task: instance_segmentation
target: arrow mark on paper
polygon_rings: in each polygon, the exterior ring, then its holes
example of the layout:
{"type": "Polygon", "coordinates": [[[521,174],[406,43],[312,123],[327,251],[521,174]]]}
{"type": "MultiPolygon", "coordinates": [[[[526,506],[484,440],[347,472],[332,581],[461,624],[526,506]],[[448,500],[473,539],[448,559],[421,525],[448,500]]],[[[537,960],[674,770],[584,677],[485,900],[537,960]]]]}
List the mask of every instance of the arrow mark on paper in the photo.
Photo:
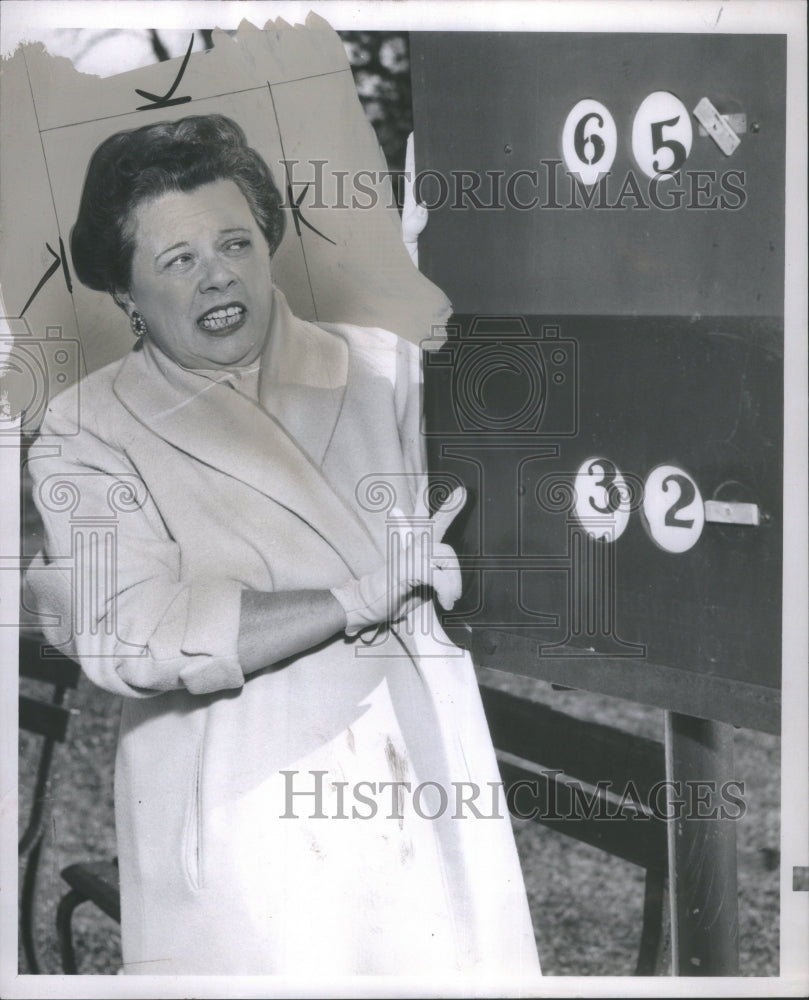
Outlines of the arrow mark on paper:
{"type": "Polygon", "coordinates": [[[23,318],[26,311],[46,283],[60,267],[62,268],[68,292],[72,294],[72,284],[68,267],[63,241],[60,236],[59,240],[60,254],[56,253],[49,243],[45,244],[46,248],[50,253],[54,259],[36,286],[26,302],[18,318],[23,318]]]}
{"type": "Polygon", "coordinates": [[[292,212],[296,233],[300,239],[301,233],[301,223],[322,238],[333,245],[336,245],[335,241],[331,239],[321,232],[308,221],[304,218],[300,206],[311,183],[307,182],[297,199],[294,198],[292,190],[291,182],[287,181],[287,194],[292,212]]]}
{"type": "Polygon", "coordinates": [[[176,98],[172,96],[178,87],[186,69],[192,50],[194,39],[193,32],[188,47],[174,83],[163,97],[135,88],[136,93],[152,103],[140,106],[135,110],[152,110],[189,102],[193,99],[189,96],[176,98]]]}

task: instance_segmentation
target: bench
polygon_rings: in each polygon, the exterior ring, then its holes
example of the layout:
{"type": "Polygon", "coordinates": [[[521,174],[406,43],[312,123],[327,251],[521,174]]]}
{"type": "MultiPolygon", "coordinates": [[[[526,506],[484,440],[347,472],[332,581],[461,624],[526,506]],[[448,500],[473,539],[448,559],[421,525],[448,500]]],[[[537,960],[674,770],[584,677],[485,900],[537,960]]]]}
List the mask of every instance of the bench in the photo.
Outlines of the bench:
{"type": "Polygon", "coordinates": [[[19,727],[40,739],[35,781],[24,829],[18,842],[18,855],[22,860],[22,874],[20,900],[20,936],[29,972],[37,975],[40,971],[34,929],[34,903],[38,872],[48,812],[50,773],[57,745],[65,742],[72,712],[65,704],[67,693],[77,687],[80,671],[77,664],[43,644],[40,636],[22,631],[19,646],[19,673],[21,678],[36,682],[36,688],[30,685],[19,696],[19,727]],[[47,694],[39,694],[43,687],[47,694]]]}
{"type": "Polygon", "coordinates": [[[649,802],[654,788],[665,779],[665,754],[662,742],[631,734],[613,727],[579,719],[545,705],[483,683],[479,687],[505,787],[515,788],[520,781],[537,794],[531,803],[535,815],[530,819],[646,869],[643,914],[635,976],[655,975],[662,943],[668,860],[666,819],[646,806],[638,810],[627,804],[622,810],[607,789],[623,790],[630,786],[641,804],[649,802]],[[604,814],[622,817],[604,821],[604,814]]]}

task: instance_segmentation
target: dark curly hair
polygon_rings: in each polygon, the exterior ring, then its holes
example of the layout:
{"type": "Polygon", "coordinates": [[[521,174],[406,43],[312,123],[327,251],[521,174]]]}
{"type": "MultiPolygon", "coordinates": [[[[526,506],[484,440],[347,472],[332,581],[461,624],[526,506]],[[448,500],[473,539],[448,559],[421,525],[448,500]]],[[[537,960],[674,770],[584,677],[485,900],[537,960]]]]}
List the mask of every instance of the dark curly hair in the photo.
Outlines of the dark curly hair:
{"type": "Polygon", "coordinates": [[[285,225],[281,196],[263,159],[247,143],[244,132],[233,120],[221,115],[191,116],[172,122],[159,122],[112,135],[95,150],[88,166],[77,219],[69,238],[75,271],[81,282],[93,289],[113,293],[129,289],[134,243],[132,212],[141,201],[170,192],[190,192],[203,185],[220,180],[232,180],[239,186],[273,254],[281,241],[285,225]]]}

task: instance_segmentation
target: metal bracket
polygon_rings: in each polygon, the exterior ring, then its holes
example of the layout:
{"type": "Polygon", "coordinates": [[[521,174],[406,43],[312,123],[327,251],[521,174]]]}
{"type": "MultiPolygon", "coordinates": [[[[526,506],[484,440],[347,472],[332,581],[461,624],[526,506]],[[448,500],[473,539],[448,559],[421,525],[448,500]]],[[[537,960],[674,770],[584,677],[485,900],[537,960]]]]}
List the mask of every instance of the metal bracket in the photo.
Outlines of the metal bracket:
{"type": "Polygon", "coordinates": [[[740,144],[740,139],[725,117],[721,115],[708,98],[704,96],[694,109],[692,113],[726,156],[731,155],[740,144]]]}
{"type": "MultiPolygon", "coordinates": [[[[748,127],[747,114],[743,112],[719,115],[729,127],[739,136],[747,133],[748,127]]],[[[702,124],[698,124],[698,135],[705,138],[709,134],[706,128],[702,124]]]]}
{"type": "Polygon", "coordinates": [[[759,526],[761,522],[761,514],[759,506],[754,503],[749,503],[730,501],[706,500],[704,504],[705,522],[754,526],[759,526]]]}

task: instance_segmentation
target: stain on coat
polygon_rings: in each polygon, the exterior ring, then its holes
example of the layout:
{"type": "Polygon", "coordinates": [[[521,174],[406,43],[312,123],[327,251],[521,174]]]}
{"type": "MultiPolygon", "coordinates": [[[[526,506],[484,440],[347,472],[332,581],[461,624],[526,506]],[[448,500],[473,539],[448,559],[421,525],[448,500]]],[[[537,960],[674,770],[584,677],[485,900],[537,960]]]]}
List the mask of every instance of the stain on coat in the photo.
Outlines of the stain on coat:
{"type": "MultiPolygon", "coordinates": [[[[396,783],[402,783],[406,781],[408,770],[408,764],[406,759],[398,753],[389,735],[386,740],[385,751],[386,759],[393,778],[396,783]]],[[[397,784],[396,790],[397,798],[397,807],[396,812],[400,831],[403,827],[404,789],[401,784],[397,784]]]]}

